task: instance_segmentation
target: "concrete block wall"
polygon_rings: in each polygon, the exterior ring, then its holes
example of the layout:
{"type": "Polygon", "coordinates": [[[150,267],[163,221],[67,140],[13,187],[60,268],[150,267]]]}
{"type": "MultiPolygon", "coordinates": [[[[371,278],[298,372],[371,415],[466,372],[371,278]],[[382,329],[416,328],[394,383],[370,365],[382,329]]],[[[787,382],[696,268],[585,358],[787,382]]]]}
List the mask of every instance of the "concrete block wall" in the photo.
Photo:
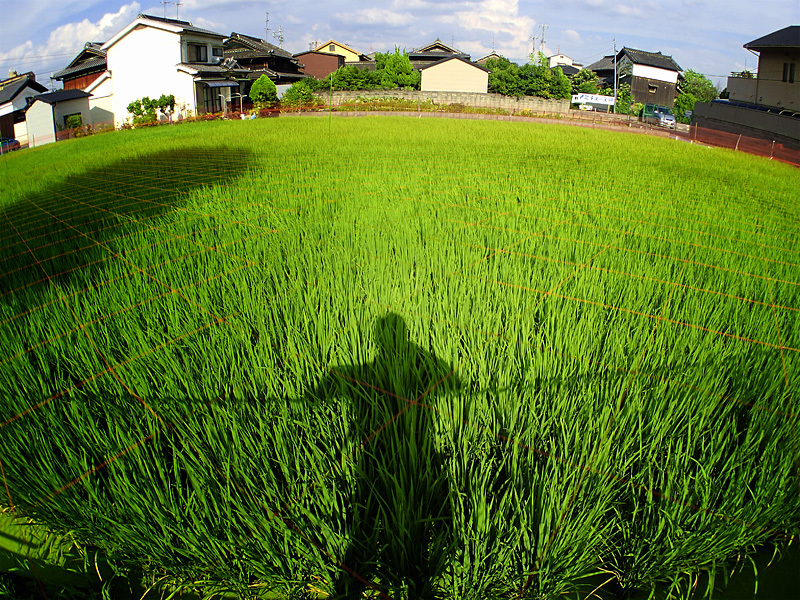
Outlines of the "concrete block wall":
{"type": "MultiPolygon", "coordinates": [[[[523,111],[528,111],[536,113],[565,114],[569,112],[570,100],[550,100],[537,97],[513,97],[490,93],[448,92],[405,90],[388,90],[333,91],[332,102],[333,107],[355,103],[360,99],[399,99],[422,102],[430,101],[436,104],[459,104],[478,108],[501,109],[516,113],[523,111]]],[[[331,98],[330,93],[318,92],[317,96],[327,104],[331,98]]]]}

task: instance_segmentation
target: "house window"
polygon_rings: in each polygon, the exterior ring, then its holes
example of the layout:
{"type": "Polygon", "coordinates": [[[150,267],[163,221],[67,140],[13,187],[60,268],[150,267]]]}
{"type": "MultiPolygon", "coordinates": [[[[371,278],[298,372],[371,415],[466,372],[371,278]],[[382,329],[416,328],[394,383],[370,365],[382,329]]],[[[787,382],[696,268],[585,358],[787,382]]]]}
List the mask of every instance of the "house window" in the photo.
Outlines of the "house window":
{"type": "Polygon", "coordinates": [[[77,128],[82,126],[82,113],[74,113],[76,114],[65,115],[64,118],[65,128],[70,129],[77,128]]]}
{"type": "Polygon", "coordinates": [[[335,50],[335,46],[334,44],[330,44],[329,47],[329,51],[334,52],[335,50]]]}
{"type": "Polygon", "coordinates": [[[795,83],[796,67],[796,63],[783,63],[783,76],[782,81],[789,83],[795,83]]]}
{"type": "Polygon", "coordinates": [[[203,45],[189,44],[188,47],[189,62],[208,62],[207,50],[207,46],[203,45]]]}
{"type": "Polygon", "coordinates": [[[648,92],[651,94],[656,94],[658,90],[658,86],[650,84],[648,86],[648,92]]]}
{"type": "Polygon", "coordinates": [[[212,56],[215,57],[223,57],[223,48],[217,47],[213,47],[212,50],[212,56]]]}

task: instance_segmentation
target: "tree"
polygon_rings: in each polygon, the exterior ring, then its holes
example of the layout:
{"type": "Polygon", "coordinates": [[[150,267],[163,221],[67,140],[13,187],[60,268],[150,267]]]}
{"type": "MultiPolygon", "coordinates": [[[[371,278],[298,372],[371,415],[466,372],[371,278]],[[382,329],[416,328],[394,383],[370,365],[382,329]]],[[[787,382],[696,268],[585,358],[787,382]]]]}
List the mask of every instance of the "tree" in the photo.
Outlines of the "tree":
{"type": "Polygon", "coordinates": [[[551,70],[552,75],[550,83],[550,97],[557,99],[566,99],[571,97],[571,82],[560,67],[556,67],[551,70]]]}
{"type": "Polygon", "coordinates": [[[690,94],[698,101],[705,102],[710,102],[718,97],[718,92],[715,85],[705,76],[690,69],[684,72],[683,76],[683,80],[679,85],[679,93],[690,94]]]}
{"type": "Polygon", "coordinates": [[[581,69],[579,72],[572,76],[571,80],[572,88],[572,94],[586,93],[589,94],[598,94],[600,89],[599,76],[594,72],[587,69],[581,69]]]}
{"type": "Polygon", "coordinates": [[[406,89],[419,89],[421,77],[419,72],[414,69],[406,52],[396,47],[394,53],[380,53],[376,54],[376,73],[378,74],[380,87],[387,89],[401,88],[406,89]]]}
{"type": "Polygon", "coordinates": [[[349,65],[340,68],[330,74],[324,79],[315,84],[316,90],[356,90],[373,89],[380,86],[380,74],[365,69],[361,69],[353,65],[349,65]]]}
{"type": "Polygon", "coordinates": [[[313,94],[320,82],[308,78],[299,80],[292,84],[282,97],[281,102],[282,106],[315,106],[321,104],[321,100],[313,94]]]}
{"type": "Polygon", "coordinates": [[[492,92],[509,96],[522,96],[523,94],[518,65],[505,58],[502,57],[497,59],[493,58],[487,60],[485,67],[490,71],[488,78],[489,87],[492,92]]]}
{"type": "Polygon", "coordinates": [[[674,103],[673,111],[677,120],[682,123],[689,123],[692,121],[684,115],[686,111],[693,111],[695,104],[698,100],[692,93],[683,93],[678,95],[674,103]]]}
{"type": "Polygon", "coordinates": [[[262,74],[252,85],[248,95],[255,105],[260,106],[264,106],[269,103],[277,101],[277,89],[275,84],[269,78],[266,74],[262,74]]]}

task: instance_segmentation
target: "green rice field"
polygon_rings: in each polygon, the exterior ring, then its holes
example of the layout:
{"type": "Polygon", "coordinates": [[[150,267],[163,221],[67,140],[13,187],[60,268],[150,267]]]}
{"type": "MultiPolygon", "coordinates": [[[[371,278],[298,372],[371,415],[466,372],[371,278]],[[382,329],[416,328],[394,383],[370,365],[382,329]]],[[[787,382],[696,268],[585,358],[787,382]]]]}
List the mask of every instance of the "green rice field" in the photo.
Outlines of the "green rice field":
{"type": "Polygon", "coordinates": [[[777,162],[658,138],[556,125],[398,117],[285,117],[252,121],[199,123],[106,134],[14,153],[0,160],[0,508],[22,519],[34,519],[87,549],[99,549],[117,576],[135,579],[163,596],[189,589],[203,597],[449,599],[714,597],[733,571],[744,569],[755,547],[785,549],[800,531],[800,170],[777,162]]]}

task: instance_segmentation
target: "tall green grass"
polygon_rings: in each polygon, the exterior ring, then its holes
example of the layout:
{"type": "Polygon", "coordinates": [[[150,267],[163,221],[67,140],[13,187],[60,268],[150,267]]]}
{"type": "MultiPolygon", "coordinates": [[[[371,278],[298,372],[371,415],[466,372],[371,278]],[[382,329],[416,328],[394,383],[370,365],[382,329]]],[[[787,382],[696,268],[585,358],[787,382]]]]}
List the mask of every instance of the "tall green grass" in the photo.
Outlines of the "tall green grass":
{"type": "Polygon", "coordinates": [[[757,544],[785,544],[798,532],[798,385],[800,257],[796,169],[768,161],[656,139],[544,125],[390,118],[342,120],[283,118],[239,123],[209,123],[124,132],[21,152],[0,161],[4,191],[0,217],[0,449],[7,503],[17,512],[104,549],[117,568],[175,585],[250,594],[473,598],[585,596],[593,590],[601,597],[663,590],[686,596],[703,570],[711,581],[757,544]]]}

